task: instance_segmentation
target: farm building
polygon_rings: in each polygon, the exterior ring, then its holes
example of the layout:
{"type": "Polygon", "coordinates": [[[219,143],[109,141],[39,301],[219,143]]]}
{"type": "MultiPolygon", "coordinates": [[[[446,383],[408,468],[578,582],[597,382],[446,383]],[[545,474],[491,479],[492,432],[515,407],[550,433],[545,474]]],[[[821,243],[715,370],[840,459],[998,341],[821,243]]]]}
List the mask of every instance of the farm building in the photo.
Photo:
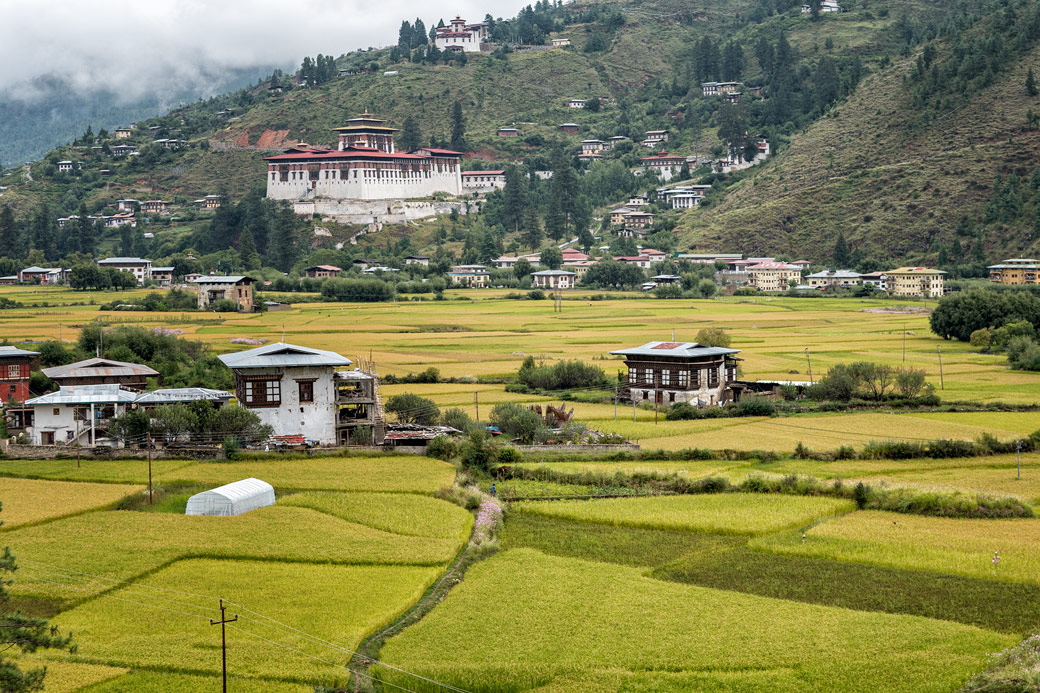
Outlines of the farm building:
{"type": "Polygon", "coordinates": [[[573,272],[564,270],[545,270],[532,273],[533,285],[538,288],[559,289],[569,289],[574,287],[577,278],[577,274],[573,272]]]}
{"type": "Polygon", "coordinates": [[[646,401],[661,404],[684,402],[700,406],[714,405],[738,399],[739,393],[736,384],[736,355],[740,350],[721,347],[713,347],[687,342],[650,342],[638,347],[613,351],[611,354],[624,356],[628,372],[622,395],[630,401],[646,401]]]}
{"type": "Polygon", "coordinates": [[[174,275],[174,266],[153,267],[151,269],[151,279],[158,284],[160,288],[169,288],[172,286],[174,275]]]}
{"type": "Polygon", "coordinates": [[[266,482],[255,478],[248,478],[193,495],[187,500],[185,515],[230,516],[240,515],[253,510],[275,504],[275,495],[273,487],[266,482]]]}
{"type": "Polygon", "coordinates": [[[70,364],[42,369],[42,373],[62,386],[89,385],[119,385],[131,390],[142,391],[147,387],[149,378],[162,378],[158,372],[147,366],[101,358],[94,358],[70,364]]]}
{"type": "Polygon", "coordinates": [[[40,364],[40,352],[29,351],[10,346],[0,346],[0,404],[5,405],[13,400],[23,402],[30,398],[29,385],[31,371],[38,369],[40,364]]]}
{"type": "Polygon", "coordinates": [[[254,311],[253,279],[247,276],[203,276],[191,282],[197,287],[199,309],[204,310],[211,305],[220,300],[230,300],[236,303],[240,312],[250,312],[254,311]]]}
{"type": "Polygon", "coordinates": [[[112,419],[124,413],[135,400],[137,394],[116,384],[61,386],[58,392],[53,392],[28,400],[25,405],[34,409],[34,421],[31,440],[34,445],[79,444],[90,446],[95,445],[100,433],[106,431],[112,419]]]}

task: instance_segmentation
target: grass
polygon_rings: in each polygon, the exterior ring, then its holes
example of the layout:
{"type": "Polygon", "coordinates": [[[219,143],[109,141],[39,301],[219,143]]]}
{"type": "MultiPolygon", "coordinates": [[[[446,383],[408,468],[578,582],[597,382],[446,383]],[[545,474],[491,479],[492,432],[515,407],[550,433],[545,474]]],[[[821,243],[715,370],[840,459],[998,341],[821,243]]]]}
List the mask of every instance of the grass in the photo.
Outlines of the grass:
{"type": "Polygon", "coordinates": [[[571,520],[619,526],[682,530],[720,534],[749,535],[762,534],[810,524],[821,519],[853,510],[855,506],[852,502],[839,499],[733,493],[729,494],[651,497],[572,501],[537,501],[518,504],[518,508],[525,512],[571,520]]]}
{"type": "Polygon", "coordinates": [[[134,588],[116,590],[111,596],[156,604],[160,609],[150,610],[137,603],[103,598],[87,602],[53,620],[59,627],[76,633],[79,649],[76,657],[87,661],[125,666],[166,668],[188,672],[220,673],[220,634],[207,620],[218,613],[216,596],[235,602],[231,608],[241,619],[228,630],[228,644],[235,674],[270,677],[299,682],[345,681],[344,653],[272,627],[254,611],[352,651],[364,635],[400,614],[425,591],[439,573],[439,568],[386,566],[343,566],[241,561],[188,560],[176,563],[140,581],[144,585],[190,591],[213,598],[177,596],[181,603],[174,606],[142,596],[147,591],[134,588]],[[257,634],[334,663],[329,665],[287,650],[274,651],[257,634]],[[149,619],[149,627],[141,628],[142,615],[149,619]],[[183,613],[170,613],[171,607],[183,613]]]}
{"type": "MultiPolygon", "coordinates": [[[[211,693],[220,686],[220,679],[216,676],[207,676],[163,673],[151,671],[138,670],[116,679],[84,689],[81,693],[211,693]]],[[[229,673],[229,690],[246,690],[257,693],[313,693],[313,687],[308,685],[292,684],[282,681],[272,682],[255,679],[246,679],[229,673]]],[[[51,692],[51,682],[48,674],[46,691],[51,692]]],[[[61,693],[61,689],[55,689],[57,693],[61,693]]]]}
{"type": "Polygon", "coordinates": [[[1001,691],[1019,691],[1036,690],[1040,685],[1040,635],[1035,634],[1020,643],[994,656],[991,666],[987,670],[976,675],[961,689],[962,693],[977,693],[1001,691]]]}
{"type": "Polygon", "coordinates": [[[815,557],[992,580],[1005,580],[1040,585],[1040,563],[1035,559],[1040,542],[1040,519],[952,519],[898,514],[876,511],[861,511],[817,525],[808,531],[805,543],[796,532],[752,539],[752,548],[780,554],[815,557]],[[995,567],[992,560],[994,552],[999,552],[1000,562],[995,567]]]}
{"type": "Polygon", "coordinates": [[[466,578],[426,619],[390,641],[383,650],[381,660],[467,689],[484,691],[557,690],[617,690],[616,680],[637,680],[638,690],[749,690],[767,685],[771,690],[946,691],[959,685],[984,662],[985,654],[1010,644],[1013,638],[968,626],[915,617],[859,612],[665,582],[645,577],[636,568],[547,556],[531,549],[513,549],[471,568],[466,578]]]}
{"type": "MultiPolygon", "coordinates": [[[[18,655],[10,658],[23,672],[30,669],[46,667],[45,688],[46,693],[70,693],[74,691],[95,690],[94,686],[107,682],[113,682],[123,679],[128,670],[122,668],[60,660],[45,660],[38,655],[18,655]]],[[[10,653],[5,653],[5,659],[9,659],[10,653]]],[[[109,687],[107,690],[116,690],[109,687]]]]}
{"type": "MultiPolygon", "coordinates": [[[[16,595],[29,595],[70,600],[83,599],[112,586],[108,582],[87,578],[82,581],[65,580],[49,572],[55,567],[127,581],[178,559],[193,557],[230,558],[339,564],[405,564],[431,566],[449,562],[465,539],[400,535],[350,522],[308,508],[272,506],[234,517],[211,517],[117,511],[91,513],[7,533],[7,542],[16,548],[20,567],[18,579],[11,591],[16,595]]],[[[383,512],[392,514],[403,510],[389,497],[384,499],[383,512]]]]}
{"type": "Polygon", "coordinates": [[[143,490],[142,486],[90,483],[72,483],[10,478],[0,478],[0,499],[2,510],[3,527],[8,530],[20,526],[38,523],[57,518],[112,506],[129,496],[143,490]]]}
{"type": "MultiPolygon", "coordinates": [[[[92,482],[146,484],[148,480],[148,470],[146,462],[138,460],[102,460],[84,459],[79,462],[75,458],[71,459],[36,460],[0,460],[0,475],[29,478],[76,481],[94,481],[92,482]]],[[[173,477],[173,472],[198,463],[190,460],[173,460],[157,459],[152,461],[153,483],[169,482],[173,477]]]]}
{"type": "Polygon", "coordinates": [[[429,497],[406,494],[352,494],[319,492],[295,494],[285,499],[281,505],[308,508],[345,520],[400,535],[446,539],[461,543],[468,539],[473,523],[473,516],[458,506],[429,497]]]}

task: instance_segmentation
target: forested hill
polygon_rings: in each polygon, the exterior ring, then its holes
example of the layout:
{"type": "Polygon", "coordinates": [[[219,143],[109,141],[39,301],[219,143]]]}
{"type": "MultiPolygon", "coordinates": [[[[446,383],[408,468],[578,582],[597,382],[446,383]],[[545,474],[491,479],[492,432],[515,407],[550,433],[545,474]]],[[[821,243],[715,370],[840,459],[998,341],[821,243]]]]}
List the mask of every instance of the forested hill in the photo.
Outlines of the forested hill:
{"type": "Polygon", "coordinates": [[[688,214],[680,224],[682,239],[696,247],[738,247],[746,252],[808,254],[815,259],[827,259],[842,232],[857,259],[913,257],[948,267],[1016,256],[1033,257],[1040,253],[1040,142],[1040,99],[1031,70],[1040,68],[1040,8],[1036,2],[1008,2],[999,8],[969,16],[952,12],[934,37],[907,47],[893,66],[866,78],[847,103],[839,104],[797,136],[780,156],[728,189],[717,205],[688,214]]]}

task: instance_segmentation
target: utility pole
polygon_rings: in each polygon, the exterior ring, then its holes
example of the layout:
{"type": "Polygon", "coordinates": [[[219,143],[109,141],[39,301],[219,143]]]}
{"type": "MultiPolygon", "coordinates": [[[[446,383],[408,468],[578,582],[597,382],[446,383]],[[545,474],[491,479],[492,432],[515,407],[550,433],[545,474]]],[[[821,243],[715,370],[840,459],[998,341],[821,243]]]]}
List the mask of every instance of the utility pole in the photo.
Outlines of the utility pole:
{"type": "Polygon", "coordinates": [[[231,619],[227,619],[225,615],[226,606],[225,608],[221,597],[220,602],[221,619],[217,622],[210,618],[210,624],[215,625],[220,624],[222,637],[222,669],[223,693],[227,693],[227,674],[226,651],[226,635],[225,624],[234,622],[238,620],[238,615],[231,619]]]}
{"type": "Polygon", "coordinates": [[[905,323],[903,324],[902,347],[902,360],[905,364],[906,346],[906,332],[905,323]]]}
{"type": "Polygon", "coordinates": [[[615,384],[614,408],[614,420],[617,421],[617,416],[618,394],[618,386],[619,385],[615,384]]]}
{"type": "Polygon", "coordinates": [[[478,424],[480,420],[479,417],[479,397],[478,399],[479,392],[474,391],[474,400],[476,415],[476,421],[478,424]]]}
{"type": "Polygon", "coordinates": [[[808,348],[805,348],[805,354],[807,359],[808,367],[808,372],[810,379],[810,384],[813,384],[813,379],[811,367],[811,361],[808,348]]]}
{"type": "Polygon", "coordinates": [[[941,347],[937,345],[937,349],[939,365],[941,390],[944,390],[944,383],[942,362],[941,355],[941,347]]]}
{"type": "Polygon", "coordinates": [[[658,422],[659,405],[661,393],[660,394],[659,387],[660,384],[659,379],[659,372],[655,370],[654,381],[654,393],[655,415],[655,426],[658,422]]]}
{"type": "Polygon", "coordinates": [[[1021,462],[1020,458],[1021,446],[1021,440],[1016,442],[1016,449],[1017,471],[1017,479],[1021,481],[1021,462]]]}
{"type": "Polygon", "coordinates": [[[149,504],[153,505],[152,469],[152,439],[150,431],[147,436],[147,451],[149,488],[149,504]]]}

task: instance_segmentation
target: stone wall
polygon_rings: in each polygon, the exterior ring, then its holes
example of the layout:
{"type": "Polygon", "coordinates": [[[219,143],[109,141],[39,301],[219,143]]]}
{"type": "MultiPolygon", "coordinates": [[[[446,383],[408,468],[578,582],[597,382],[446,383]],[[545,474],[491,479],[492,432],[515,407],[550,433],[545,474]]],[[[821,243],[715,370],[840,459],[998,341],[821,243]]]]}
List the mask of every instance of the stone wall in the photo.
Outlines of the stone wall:
{"type": "Polygon", "coordinates": [[[294,202],[294,210],[297,214],[309,216],[316,214],[343,224],[403,223],[409,221],[450,213],[455,210],[464,215],[469,211],[468,202],[427,200],[382,200],[376,201],[360,200],[342,201],[327,199],[312,199],[294,202]]]}

